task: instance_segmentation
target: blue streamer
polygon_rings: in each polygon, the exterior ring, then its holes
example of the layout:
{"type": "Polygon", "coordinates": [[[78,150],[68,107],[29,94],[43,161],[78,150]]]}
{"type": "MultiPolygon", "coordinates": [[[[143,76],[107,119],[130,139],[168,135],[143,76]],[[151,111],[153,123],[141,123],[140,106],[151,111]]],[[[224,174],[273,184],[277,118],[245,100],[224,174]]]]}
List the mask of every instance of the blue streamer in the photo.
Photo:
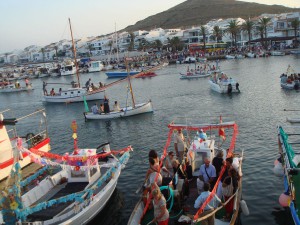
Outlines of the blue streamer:
{"type": "Polygon", "coordinates": [[[296,211],[296,210],[294,206],[294,202],[292,202],[291,201],[290,206],[291,213],[296,225],[300,225],[300,220],[296,211]]]}

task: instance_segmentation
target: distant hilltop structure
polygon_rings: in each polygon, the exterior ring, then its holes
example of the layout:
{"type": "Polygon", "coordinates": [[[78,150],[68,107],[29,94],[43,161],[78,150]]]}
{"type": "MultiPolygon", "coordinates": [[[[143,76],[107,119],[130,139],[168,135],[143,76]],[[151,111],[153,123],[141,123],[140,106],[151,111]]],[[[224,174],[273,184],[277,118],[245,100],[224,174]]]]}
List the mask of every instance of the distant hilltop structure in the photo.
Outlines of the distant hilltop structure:
{"type": "MultiPolygon", "coordinates": [[[[145,51],[159,51],[163,49],[169,51],[180,50],[180,48],[189,48],[190,45],[208,43],[227,43],[228,46],[243,46],[249,42],[253,43],[262,42],[272,44],[276,43],[299,46],[300,14],[300,9],[299,12],[295,12],[276,14],[271,14],[267,13],[254,17],[246,19],[240,18],[213,19],[204,24],[195,25],[184,29],[180,28],[157,28],[149,30],[125,31],[120,31],[112,34],[75,40],[76,49],[79,57],[111,56],[118,53],[140,50],[145,51]],[[246,23],[251,24],[251,30],[247,29],[246,23]],[[234,27],[235,31],[234,36],[231,31],[234,27]]],[[[67,57],[73,57],[72,44],[70,40],[61,40],[61,41],[49,44],[43,47],[34,45],[29,46],[22,50],[17,50],[0,54],[0,64],[7,63],[41,62],[61,59],[67,57]]],[[[193,2],[197,0],[189,0],[193,2]]]]}

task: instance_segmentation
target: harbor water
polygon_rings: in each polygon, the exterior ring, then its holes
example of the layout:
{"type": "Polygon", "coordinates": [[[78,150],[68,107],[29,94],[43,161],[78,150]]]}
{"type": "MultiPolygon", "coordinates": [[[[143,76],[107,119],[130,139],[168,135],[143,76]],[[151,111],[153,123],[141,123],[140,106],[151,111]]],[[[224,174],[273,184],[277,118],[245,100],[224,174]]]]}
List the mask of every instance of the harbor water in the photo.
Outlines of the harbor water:
{"type": "MultiPolygon", "coordinates": [[[[9,108],[11,113],[6,114],[17,118],[32,112],[37,109],[45,108],[47,115],[48,130],[51,141],[52,152],[57,153],[71,152],[73,147],[72,131],[70,126],[72,121],[76,119],[78,126],[78,146],[84,148],[95,148],[106,141],[110,142],[111,148],[117,150],[130,145],[135,149],[119,180],[117,188],[107,206],[91,223],[105,225],[118,224],[122,225],[126,224],[135,205],[141,196],[135,192],[143,182],[148,165],[148,150],[154,149],[161,153],[167,139],[168,130],[167,125],[177,117],[194,117],[201,118],[202,123],[207,118],[224,114],[223,121],[235,120],[239,127],[239,133],[236,144],[236,151],[244,150],[245,160],[243,164],[243,198],[247,203],[250,213],[248,217],[241,215],[242,225],[261,225],[272,224],[285,225],[292,224],[289,212],[281,207],[278,201],[279,196],[284,190],[282,177],[277,177],[273,173],[274,160],[278,157],[277,124],[287,125],[286,116],[300,116],[298,112],[287,112],[283,109],[299,109],[300,93],[294,90],[281,90],[279,75],[285,73],[289,64],[296,72],[300,73],[300,56],[290,55],[289,56],[219,61],[222,71],[239,82],[241,94],[223,95],[210,90],[207,78],[192,80],[179,80],[179,73],[186,71],[187,65],[170,65],[156,72],[158,76],[150,78],[132,80],[132,84],[136,103],[141,103],[151,99],[154,107],[154,113],[107,121],[91,121],[85,122],[83,114],[84,110],[84,103],[54,104],[43,104],[42,99],[42,80],[51,83],[67,83],[76,80],[75,76],[52,78],[46,78],[31,80],[34,90],[29,92],[0,94],[0,111],[9,108]]],[[[119,102],[120,106],[124,106],[131,98],[127,91],[128,84],[124,82],[107,89],[105,93],[110,100],[111,108],[115,100],[119,102]]],[[[107,78],[104,72],[89,74],[81,74],[80,78],[83,85],[90,77],[96,85],[100,81],[106,83],[114,81],[107,78]]],[[[26,135],[35,124],[31,121],[24,121],[19,122],[17,126],[20,135],[26,135]]],[[[47,84],[47,89],[54,87],[57,92],[62,85],[47,84]]],[[[88,102],[90,107],[96,102],[88,102]]]]}

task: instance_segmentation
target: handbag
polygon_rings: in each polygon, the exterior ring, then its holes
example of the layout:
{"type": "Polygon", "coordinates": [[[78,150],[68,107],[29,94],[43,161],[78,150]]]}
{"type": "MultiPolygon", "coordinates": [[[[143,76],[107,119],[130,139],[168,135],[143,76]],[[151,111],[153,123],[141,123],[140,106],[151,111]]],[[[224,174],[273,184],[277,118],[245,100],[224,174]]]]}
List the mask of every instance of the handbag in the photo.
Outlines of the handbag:
{"type": "Polygon", "coordinates": [[[230,184],[225,187],[222,187],[222,192],[223,196],[231,196],[233,193],[233,188],[232,179],[230,176],[230,184]]]}

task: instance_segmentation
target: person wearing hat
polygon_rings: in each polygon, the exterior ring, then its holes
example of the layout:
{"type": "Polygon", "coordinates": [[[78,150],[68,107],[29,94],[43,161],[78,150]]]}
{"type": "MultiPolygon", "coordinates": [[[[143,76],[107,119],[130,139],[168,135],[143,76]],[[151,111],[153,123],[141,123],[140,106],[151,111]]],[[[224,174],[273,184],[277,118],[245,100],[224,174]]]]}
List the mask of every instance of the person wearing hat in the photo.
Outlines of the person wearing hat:
{"type": "Polygon", "coordinates": [[[165,167],[167,174],[168,172],[169,177],[173,177],[174,175],[173,167],[172,164],[175,159],[174,157],[175,155],[173,151],[171,151],[167,154],[169,155],[166,157],[165,163],[165,167]]]}

